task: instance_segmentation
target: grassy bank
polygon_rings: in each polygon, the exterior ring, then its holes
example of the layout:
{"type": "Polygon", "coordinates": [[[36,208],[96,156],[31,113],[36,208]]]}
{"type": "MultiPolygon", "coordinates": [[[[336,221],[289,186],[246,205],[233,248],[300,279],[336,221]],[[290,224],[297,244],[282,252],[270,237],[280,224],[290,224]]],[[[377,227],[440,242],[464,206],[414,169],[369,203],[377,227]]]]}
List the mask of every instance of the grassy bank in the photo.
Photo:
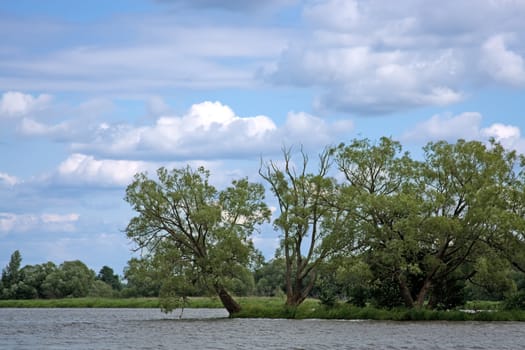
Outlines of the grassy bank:
{"type": "Polygon", "coordinates": [[[403,321],[525,321],[525,311],[519,310],[504,311],[500,310],[493,310],[474,312],[467,312],[458,310],[444,311],[440,311],[421,309],[410,309],[402,308],[389,310],[370,307],[357,307],[347,304],[340,304],[334,307],[330,308],[320,305],[316,300],[308,300],[296,309],[282,307],[282,303],[279,305],[263,305],[251,304],[243,305],[243,310],[234,316],[238,318],[282,318],[305,319],[355,319],[378,320],[403,321]]]}
{"type": "MultiPolygon", "coordinates": [[[[0,300],[0,308],[4,308],[8,307],[15,308],[160,308],[158,298],[67,298],[63,299],[41,299],[19,300],[0,300]]],[[[196,308],[222,308],[220,301],[215,298],[191,298],[187,307],[196,308]]]]}
{"type": "MultiPolygon", "coordinates": [[[[258,297],[242,297],[237,299],[243,307],[242,311],[233,317],[238,318],[282,318],[305,319],[356,319],[406,321],[525,321],[525,311],[519,310],[504,311],[496,309],[496,305],[491,305],[491,309],[487,311],[486,304],[466,305],[472,309],[481,309],[470,306],[485,306],[484,311],[476,312],[466,312],[457,310],[447,311],[437,311],[421,309],[406,309],[402,308],[389,310],[370,307],[361,308],[342,303],[330,308],[324,306],[314,299],[308,299],[296,309],[284,307],[284,300],[280,298],[258,297]]],[[[124,299],[106,298],[72,298],[68,299],[6,300],[0,300],[0,307],[29,308],[160,308],[158,298],[128,298],[124,299]]],[[[218,298],[197,297],[189,299],[188,308],[223,308],[218,298]]]]}
{"type": "MultiPolygon", "coordinates": [[[[101,308],[160,308],[159,302],[158,298],[65,298],[63,299],[40,299],[18,300],[0,300],[0,308],[101,308]]],[[[282,307],[285,299],[268,297],[240,297],[236,299],[244,306],[254,306],[262,308],[277,308],[282,307]]],[[[192,297],[188,299],[187,308],[223,308],[219,299],[215,297],[192,297]]]]}

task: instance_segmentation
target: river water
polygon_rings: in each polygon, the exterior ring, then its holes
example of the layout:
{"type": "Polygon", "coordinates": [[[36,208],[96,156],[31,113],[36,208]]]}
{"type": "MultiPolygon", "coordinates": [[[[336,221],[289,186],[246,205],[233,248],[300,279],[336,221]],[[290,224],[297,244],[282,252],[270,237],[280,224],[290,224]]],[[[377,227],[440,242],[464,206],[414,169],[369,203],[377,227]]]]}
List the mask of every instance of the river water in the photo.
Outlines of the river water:
{"type": "Polygon", "coordinates": [[[222,349],[392,349],[525,349],[525,323],[511,322],[401,322],[367,321],[237,319],[228,319],[226,311],[218,309],[185,309],[181,319],[179,312],[167,315],[156,309],[0,309],[0,349],[72,349],[222,349]]]}

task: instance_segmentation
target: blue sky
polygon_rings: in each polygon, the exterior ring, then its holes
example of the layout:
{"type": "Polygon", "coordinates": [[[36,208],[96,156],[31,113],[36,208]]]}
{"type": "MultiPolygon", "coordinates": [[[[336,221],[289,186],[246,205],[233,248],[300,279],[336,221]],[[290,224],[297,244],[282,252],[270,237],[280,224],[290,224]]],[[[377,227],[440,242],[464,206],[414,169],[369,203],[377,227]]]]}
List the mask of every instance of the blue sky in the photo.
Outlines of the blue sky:
{"type": "MultiPolygon", "coordinates": [[[[525,0],[447,0],[439,1],[401,0],[393,2],[374,0],[229,0],[121,0],[117,1],[19,0],[0,2],[0,214],[0,267],[6,265],[13,250],[21,250],[24,265],[80,259],[97,271],[105,264],[121,274],[133,247],[123,232],[133,214],[123,198],[125,188],[137,171],[153,171],[160,166],[204,165],[211,170],[215,186],[224,186],[234,177],[247,176],[253,181],[261,181],[257,174],[260,158],[279,160],[281,147],[301,144],[313,155],[325,146],[361,137],[376,139],[387,135],[401,141],[406,148],[417,152],[426,142],[444,139],[452,142],[460,138],[486,141],[493,136],[508,148],[525,153],[525,141],[521,133],[525,128],[525,0]]],[[[271,258],[277,243],[277,234],[268,228],[254,237],[256,246],[271,258]]]]}

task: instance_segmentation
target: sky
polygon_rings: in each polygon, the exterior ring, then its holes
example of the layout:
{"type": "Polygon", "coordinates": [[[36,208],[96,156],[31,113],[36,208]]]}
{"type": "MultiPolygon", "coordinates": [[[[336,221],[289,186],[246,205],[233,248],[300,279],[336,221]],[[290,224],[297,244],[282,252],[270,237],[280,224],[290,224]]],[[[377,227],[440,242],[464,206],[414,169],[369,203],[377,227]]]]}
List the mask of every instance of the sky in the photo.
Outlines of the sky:
{"type": "MultiPolygon", "coordinates": [[[[81,1],[59,0],[0,1],[0,268],[6,266],[13,251],[21,250],[23,265],[80,260],[97,272],[106,264],[121,274],[128,260],[139,255],[125,235],[125,227],[134,214],[124,199],[125,189],[135,173],[147,171],[152,175],[158,167],[204,166],[212,172],[212,183],[220,189],[241,176],[262,183],[258,173],[260,160],[281,160],[281,147],[302,147],[313,156],[326,146],[365,137],[374,140],[386,135],[399,141],[416,155],[427,142],[441,140],[454,142],[459,138],[484,141],[494,138],[508,148],[525,154],[525,64],[525,0],[450,0],[432,1],[410,0],[387,1],[373,0],[103,0],[81,1]]],[[[271,259],[278,242],[278,234],[269,225],[254,235],[255,246],[271,259]]]]}

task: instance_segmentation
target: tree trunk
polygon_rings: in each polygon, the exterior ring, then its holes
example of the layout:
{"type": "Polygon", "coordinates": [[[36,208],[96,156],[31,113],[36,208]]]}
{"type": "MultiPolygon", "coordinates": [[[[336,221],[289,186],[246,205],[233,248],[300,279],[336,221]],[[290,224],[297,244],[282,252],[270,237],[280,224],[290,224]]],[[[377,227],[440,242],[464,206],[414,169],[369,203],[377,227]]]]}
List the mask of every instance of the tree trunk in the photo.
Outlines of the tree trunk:
{"type": "Polygon", "coordinates": [[[285,305],[287,306],[296,307],[300,305],[306,298],[301,292],[302,291],[293,291],[293,293],[287,294],[286,304],[285,305]]]}
{"type": "Polygon", "coordinates": [[[417,296],[416,302],[416,306],[419,307],[423,307],[424,302],[427,294],[431,286],[431,281],[428,279],[426,279],[423,284],[417,296]]]}
{"type": "Polygon", "coordinates": [[[286,305],[289,306],[296,307],[300,305],[308,296],[310,292],[313,288],[317,277],[315,272],[310,274],[310,280],[307,286],[303,287],[305,276],[297,276],[294,284],[290,284],[291,288],[287,289],[287,296],[286,305]]]}
{"type": "Polygon", "coordinates": [[[223,305],[230,315],[237,313],[241,311],[241,307],[239,303],[234,300],[234,299],[226,290],[221,284],[216,284],[215,286],[216,292],[218,295],[223,305]]]}
{"type": "Polygon", "coordinates": [[[400,291],[402,297],[406,307],[411,308],[414,306],[414,301],[413,299],[410,291],[404,280],[403,280],[401,276],[398,276],[398,280],[400,291]]]}

